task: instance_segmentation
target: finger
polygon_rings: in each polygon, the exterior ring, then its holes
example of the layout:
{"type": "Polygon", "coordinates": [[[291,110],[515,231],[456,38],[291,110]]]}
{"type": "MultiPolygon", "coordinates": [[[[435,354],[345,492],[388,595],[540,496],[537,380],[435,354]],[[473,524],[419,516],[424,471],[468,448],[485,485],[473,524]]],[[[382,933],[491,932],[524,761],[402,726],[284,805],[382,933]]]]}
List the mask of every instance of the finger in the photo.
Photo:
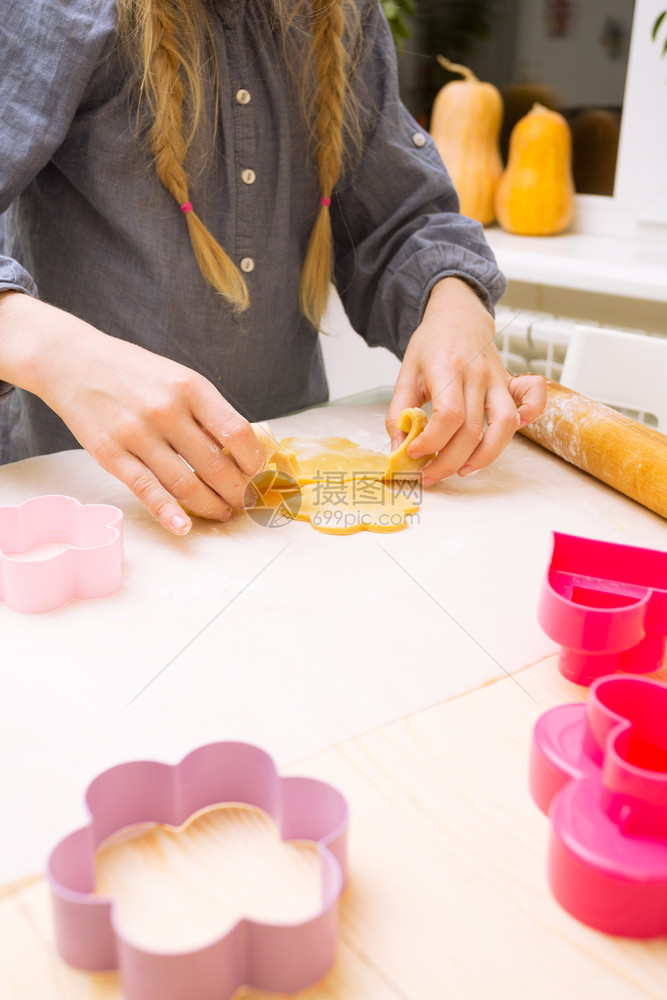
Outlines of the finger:
{"type": "Polygon", "coordinates": [[[248,490],[248,485],[252,478],[241,471],[230,453],[226,451],[201,428],[200,435],[188,452],[188,460],[192,465],[201,481],[207,484],[215,494],[233,507],[240,508],[247,507],[254,494],[248,490]]]}
{"type": "Polygon", "coordinates": [[[455,449],[459,451],[467,435],[466,424],[470,419],[473,434],[483,429],[485,371],[482,366],[473,362],[466,371],[465,380],[459,375],[452,375],[451,368],[442,369],[430,378],[430,387],[437,386],[437,390],[430,393],[433,406],[432,416],[423,432],[410,445],[408,449],[409,456],[416,459],[435,452],[439,453],[453,442],[456,435],[463,430],[455,449]]]}
{"type": "MultiPolygon", "coordinates": [[[[160,477],[161,482],[181,500],[187,490],[186,506],[202,516],[217,517],[220,509],[226,512],[229,507],[246,507],[248,476],[241,472],[230,453],[190,416],[175,424],[168,440],[173,452],[184,460],[181,465],[192,474],[189,481],[183,471],[178,476],[178,483],[160,477]],[[202,503],[208,503],[208,510],[202,509],[202,503]],[[198,506],[191,506],[190,500],[198,506]]],[[[142,453],[141,458],[152,468],[156,466],[142,453]]],[[[150,456],[154,464],[157,456],[150,456]]],[[[172,474],[176,471],[172,464],[172,474]]]]}
{"type": "Polygon", "coordinates": [[[547,381],[542,375],[525,374],[520,376],[512,378],[508,387],[511,395],[519,411],[521,422],[519,427],[524,427],[539,416],[545,409],[547,398],[547,381]]]}
{"type": "Polygon", "coordinates": [[[149,469],[135,456],[126,452],[110,467],[104,466],[108,471],[125,484],[149,512],[162,526],[175,535],[186,535],[192,527],[192,521],[177,501],[162,485],[149,469]]]}
{"type": "Polygon", "coordinates": [[[249,477],[256,475],[263,469],[265,459],[263,451],[248,420],[244,418],[226,402],[210,383],[205,383],[198,397],[192,400],[192,411],[196,420],[214,440],[228,450],[232,458],[242,473],[249,477]]]}
{"type": "Polygon", "coordinates": [[[412,370],[404,364],[400,369],[385,420],[385,427],[390,438],[392,451],[396,449],[404,439],[406,434],[398,428],[397,423],[399,415],[403,410],[422,405],[425,400],[424,395],[412,370]]]}
{"type": "MultiPolygon", "coordinates": [[[[479,445],[484,436],[484,413],[485,399],[483,382],[476,378],[472,378],[466,382],[463,392],[464,410],[464,419],[462,424],[450,439],[444,448],[439,451],[435,459],[424,468],[421,482],[425,488],[455,473],[468,461],[479,445]]],[[[427,427],[422,436],[426,434],[427,427]]]]}
{"type": "MultiPolygon", "coordinates": [[[[162,487],[187,510],[199,516],[214,520],[227,520],[231,513],[231,504],[222,496],[203,481],[188,461],[168,443],[156,440],[144,446],[144,450],[136,452],[136,456],[145,467],[150,470],[162,487]]],[[[204,436],[204,432],[199,429],[199,435],[204,436]]]]}
{"type": "Polygon", "coordinates": [[[507,445],[518,428],[520,423],[520,415],[509,393],[503,386],[497,385],[487,393],[486,413],[487,417],[487,426],[481,442],[471,455],[466,463],[459,471],[459,475],[465,476],[488,465],[498,457],[507,445]]]}

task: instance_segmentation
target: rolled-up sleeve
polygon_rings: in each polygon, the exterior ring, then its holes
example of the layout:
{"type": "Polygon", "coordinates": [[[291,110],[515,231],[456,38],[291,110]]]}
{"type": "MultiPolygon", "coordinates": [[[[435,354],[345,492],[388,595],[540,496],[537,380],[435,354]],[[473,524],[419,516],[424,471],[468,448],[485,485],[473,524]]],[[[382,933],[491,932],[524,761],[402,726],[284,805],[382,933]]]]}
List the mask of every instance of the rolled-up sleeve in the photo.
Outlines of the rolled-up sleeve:
{"type": "MultiPolygon", "coordinates": [[[[18,291],[34,295],[35,289],[34,282],[26,270],[16,261],[0,254],[0,293],[7,291],[18,291]]],[[[14,387],[0,378],[0,403],[9,396],[14,387]]],[[[0,217],[0,248],[2,244],[2,221],[0,217]]]]}
{"type": "MultiPolygon", "coordinates": [[[[17,261],[0,253],[0,293],[7,291],[17,291],[29,294],[34,294],[36,290],[32,277],[28,273],[17,261]]],[[[0,378],[0,404],[11,392],[14,387],[0,378]]],[[[0,250],[2,249],[3,239],[3,219],[0,215],[0,250]]]]}
{"type": "MultiPolygon", "coordinates": [[[[84,5],[72,0],[32,0],[29,4],[12,4],[3,14],[0,24],[0,50],[2,54],[2,72],[0,76],[0,142],[3,152],[0,158],[0,213],[4,213],[47,163],[66,135],[88,81],[105,48],[113,37],[115,10],[108,0],[92,0],[84,5]]],[[[0,292],[16,291],[34,295],[38,292],[33,278],[18,260],[8,255],[4,235],[4,217],[0,214],[0,292]]],[[[0,402],[11,393],[12,386],[0,380],[0,402]]]]}
{"type": "Polygon", "coordinates": [[[36,288],[33,279],[23,267],[14,259],[0,254],[0,292],[11,290],[25,292],[29,294],[35,294],[36,288]]]}
{"type": "Polygon", "coordinates": [[[336,284],[353,327],[372,345],[384,345],[402,357],[411,334],[420,322],[432,287],[442,278],[455,275],[470,284],[490,311],[506,289],[506,282],[485,239],[481,225],[459,213],[458,198],[440,156],[429,135],[412,119],[399,98],[394,43],[379,5],[373,4],[369,15],[364,53],[357,71],[355,87],[360,104],[377,109],[371,115],[362,114],[362,144],[347,173],[341,178],[334,206],[334,237],[336,245],[336,284]]]}

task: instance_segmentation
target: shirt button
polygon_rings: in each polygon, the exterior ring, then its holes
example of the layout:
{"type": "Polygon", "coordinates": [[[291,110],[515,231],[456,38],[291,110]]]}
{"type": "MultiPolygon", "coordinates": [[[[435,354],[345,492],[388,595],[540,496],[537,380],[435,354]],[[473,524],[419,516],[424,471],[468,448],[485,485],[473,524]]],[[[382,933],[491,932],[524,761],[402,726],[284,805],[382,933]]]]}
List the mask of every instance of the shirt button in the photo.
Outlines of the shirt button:
{"type": "Polygon", "coordinates": [[[412,140],[415,146],[419,148],[423,147],[426,143],[426,139],[423,133],[417,132],[412,135],[412,140]]]}
{"type": "Polygon", "coordinates": [[[256,173],[251,169],[246,169],[242,171],[241,176],[242,179],[245,184],[250,185],[254,183],[256,179],[256,173]]]}
{"type": "Polygon", "coordinates": [[[255,263],[253,259],[249,257],[245,257],[240,261],[240,265],[242,272],[249,273],[253,271],[255,266],[255,263]]]}
{"type": "Polygon", "coordinates": [[[236,93],[235,97],[237,102],[242,105],[245,105],[249,103],[251,99],[251,96],[248,90],[241,88],[236,93]]]}

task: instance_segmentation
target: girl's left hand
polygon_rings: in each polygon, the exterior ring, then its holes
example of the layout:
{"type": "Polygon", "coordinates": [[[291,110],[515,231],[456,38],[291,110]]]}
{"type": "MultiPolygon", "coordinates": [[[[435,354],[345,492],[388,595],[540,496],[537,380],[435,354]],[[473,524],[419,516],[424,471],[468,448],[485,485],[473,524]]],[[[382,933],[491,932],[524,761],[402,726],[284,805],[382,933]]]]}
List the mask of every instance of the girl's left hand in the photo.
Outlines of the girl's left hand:
{"type": "Polygon", "coordinates": [[[424,470],[421,483],[427,487],[455,473],[465,476],[488,465],[500,455],[516,431],[539,416],[546,404],[546,381],[542,376],[529,374],[513,377],[505,368],[494,343],[495,327],[494,321],[472,288],[454,276],[440,281],[432,291],[421,323],[410,339],[398,377],[385,424],[395,449],[401,438],[395,422],[402,410],[432,401],[432,416],[422,434],[410,445],[409,456],[416,458],[436,452],[436,456],[424,470]]]}

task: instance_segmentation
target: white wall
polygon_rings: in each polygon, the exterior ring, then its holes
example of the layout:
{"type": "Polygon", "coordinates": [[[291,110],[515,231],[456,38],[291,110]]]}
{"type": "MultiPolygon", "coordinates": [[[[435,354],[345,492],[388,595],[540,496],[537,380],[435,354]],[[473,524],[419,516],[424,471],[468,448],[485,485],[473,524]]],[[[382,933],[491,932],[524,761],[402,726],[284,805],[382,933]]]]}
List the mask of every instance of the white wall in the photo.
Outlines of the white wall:
{"type": "Polygon", "coordinates": [[[519,34],[515,55],[515,79],[524,79],[551,85],[559,98],[559,106],[565,108],[585,106],[604,107],[620,107],[623,101],[626,63],[630,30],[632,25],[634,0],[572,0],[571,7],[572,29],[565,37],[548,37],[546,16],[547,0],[522,0],[518,20],[519,34]],[[627,33],[625,45],[616,59],[611,58],[600,40],[607,17],[612,17],[624,25],[627,33]]]}
{"type": "Polygon", "coordinates": [[[320,337],[329,386],[331,400],[337,399],[371,389],[394,384],[400,367],[400,361],[384,347],[369,348],[365,341],[352,328],[336,292],[332,289],[329,306],[322,323],[323,332],[320,337]]]}

